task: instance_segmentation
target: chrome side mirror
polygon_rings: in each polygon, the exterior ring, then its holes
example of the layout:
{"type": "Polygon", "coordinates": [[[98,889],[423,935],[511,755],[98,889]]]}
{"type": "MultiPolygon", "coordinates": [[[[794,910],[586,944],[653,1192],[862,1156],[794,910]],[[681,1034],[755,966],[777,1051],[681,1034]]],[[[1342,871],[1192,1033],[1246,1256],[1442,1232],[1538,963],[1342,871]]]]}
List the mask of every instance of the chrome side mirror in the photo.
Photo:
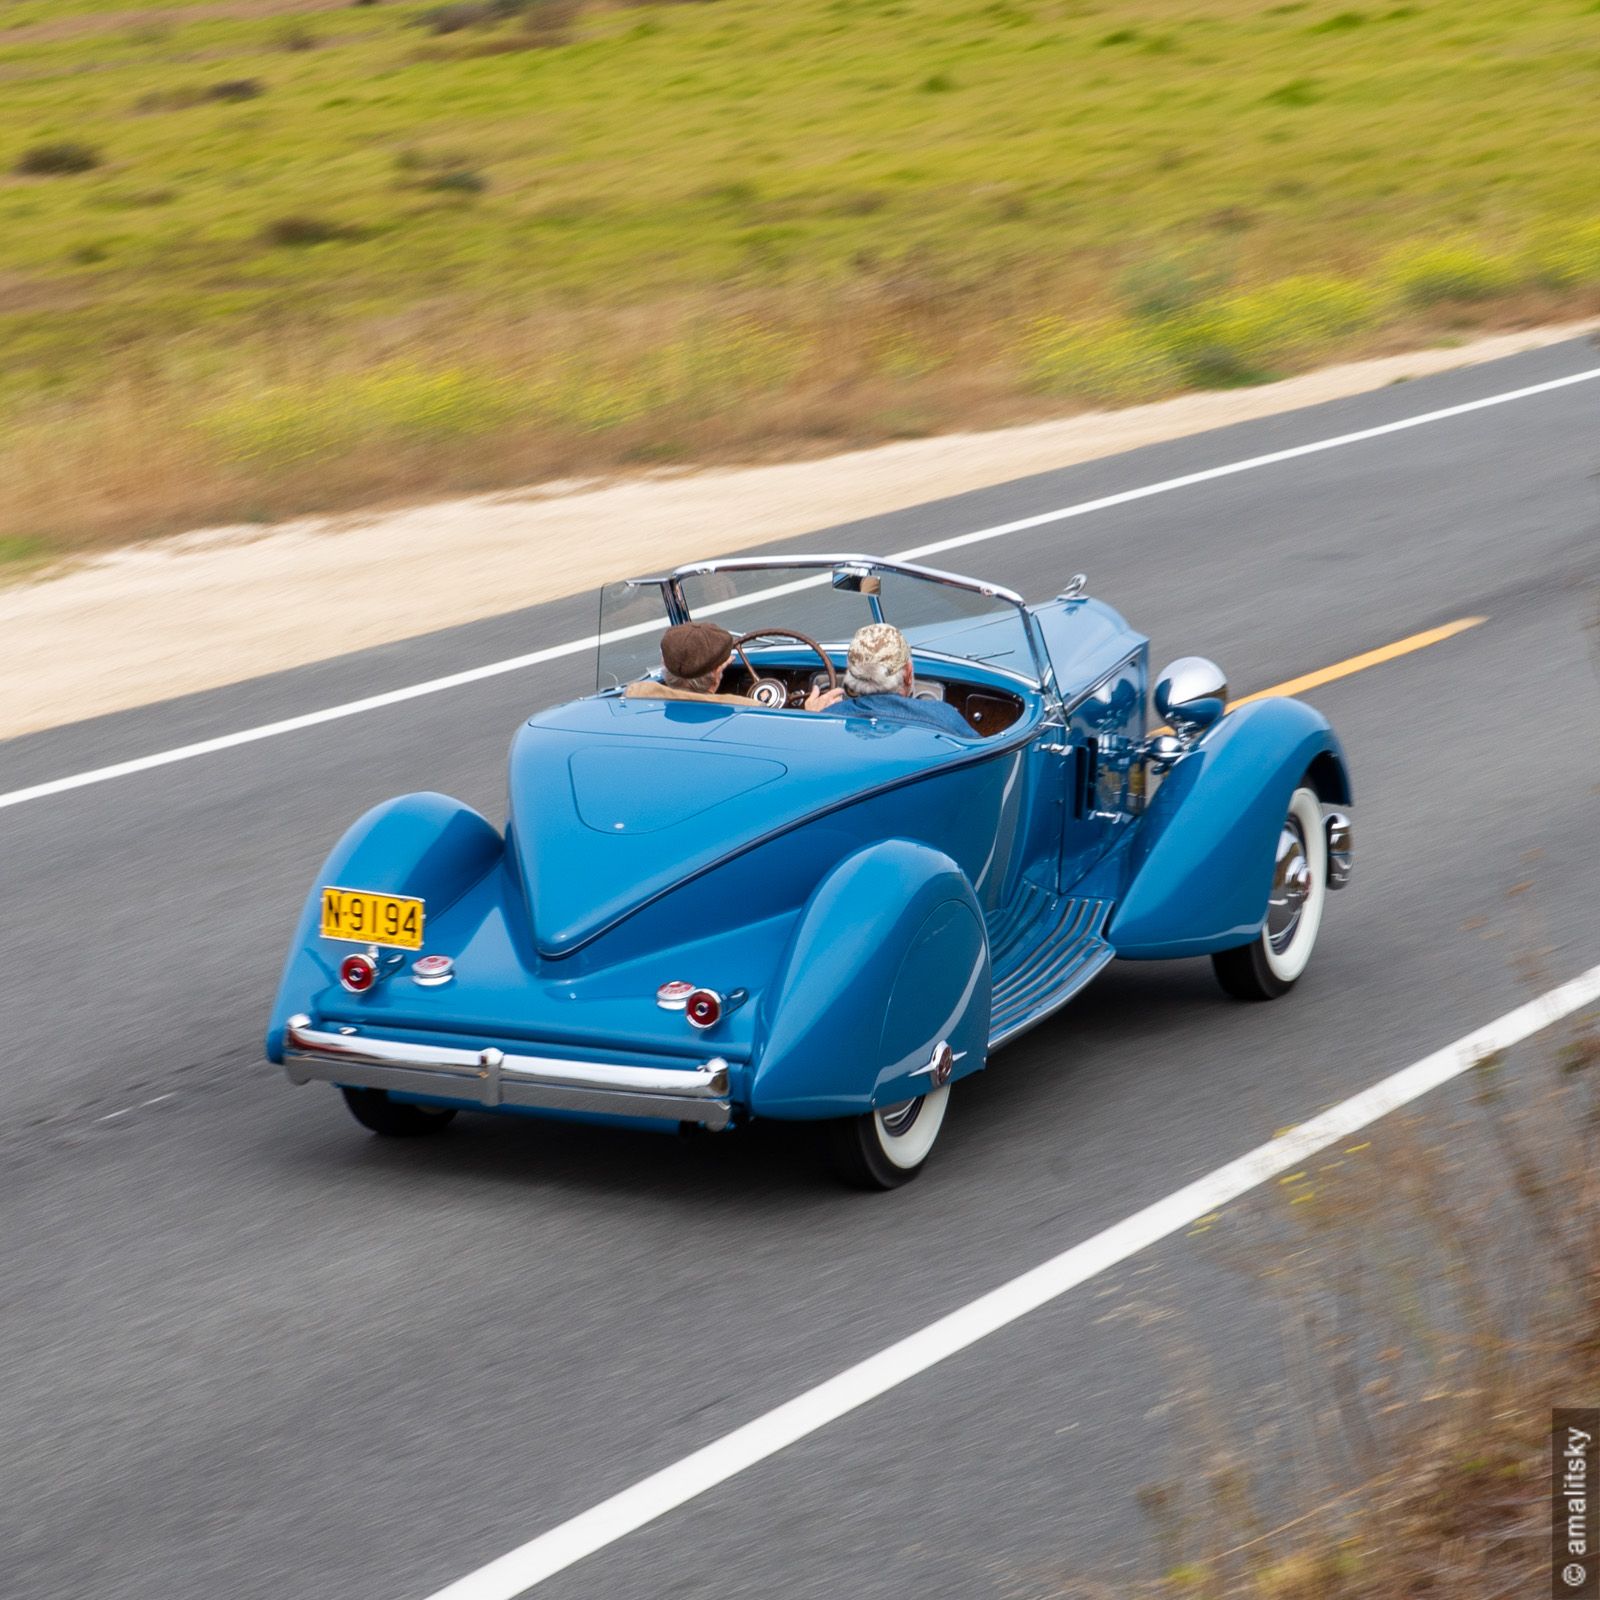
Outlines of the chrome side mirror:
{"type": "Polygon", "coordinates": [[[1193,656],[1177,659],[1161,673],[1155,687],[1153,698],[1157,713],[1185,743],[1191,742],[1222,717],[1226,709],[1228,689],[1226,678],[1219,666],[1205,658],[1193,656]]]}

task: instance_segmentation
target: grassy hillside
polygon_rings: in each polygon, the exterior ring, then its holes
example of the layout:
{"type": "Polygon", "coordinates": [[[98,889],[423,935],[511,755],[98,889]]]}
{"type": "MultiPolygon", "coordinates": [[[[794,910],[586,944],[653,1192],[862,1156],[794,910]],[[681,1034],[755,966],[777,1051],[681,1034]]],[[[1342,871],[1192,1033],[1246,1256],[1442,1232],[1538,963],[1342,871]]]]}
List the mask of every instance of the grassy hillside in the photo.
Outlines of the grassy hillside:
{"type": "Polygon", "coordinates": [[[1591,0],[1356,0],[699,0],[659,6],[553,0],[166,0],[157,8],[88,0],[0,0],[0,483],[0,533],[12,554],[220,516],[265,516],[377,494],[493,484],[573,468],[888,436],[1208,383],[1249,382],[1364,342],[1600,305],[1600,7],[1591,0]]]}

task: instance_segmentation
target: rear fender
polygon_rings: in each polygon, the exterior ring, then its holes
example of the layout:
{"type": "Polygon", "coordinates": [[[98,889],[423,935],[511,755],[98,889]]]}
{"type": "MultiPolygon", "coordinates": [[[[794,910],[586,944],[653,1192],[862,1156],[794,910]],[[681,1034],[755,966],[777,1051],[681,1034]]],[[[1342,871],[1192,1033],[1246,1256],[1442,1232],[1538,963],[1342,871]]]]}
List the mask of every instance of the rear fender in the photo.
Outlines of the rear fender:
{"type": "Polygon", "coordinates": [[[439,915],[497,862],[503,850],[502,836],[485,818],[460,802],[437,793],[425,792],[392,799],[372,809],[351,826],[328,856],[305,901],[275,1001],[266,1042],[267,1059],[281,1063],[286,1017],[306,1007],[310,996],[335,979],[335,961],[353,947],[324,941],[319,934],[322,887],[329,884],[421,898],[429,918],[439,915]]]}
{"type": "Polygon", "coordinates": [[[1343,751],[1328,722],[1310,706],[1290,698],[1267,698],[1231,711],[1170,771],[1140,823],[1130,856],[1130,884],[1110,922],[1108,936],[1120,958],[1147,959],[1193,956],[1248,943],[1264,924],[1279,831],[1293,790],[1307,774],[1323,801],[1347,805],[1352,797],[1343,751]]]}
{"type": "Polygon", "coordinates": [[[839,862],[821,881],[802,910],[759,1018],[750,1101],[754,1114],[780,1118],[815,1118],[854,1115],[926,1092],[933,1080],[916,1070],[928,1065],[936,1044],[947,1041],[957,1056],[953,1077],[964,1077],[984,1064],[990,1006],[990,969],[984,923],[971,886],[955,862],[929,845],[890,839],[862,848],[839,862]]]}

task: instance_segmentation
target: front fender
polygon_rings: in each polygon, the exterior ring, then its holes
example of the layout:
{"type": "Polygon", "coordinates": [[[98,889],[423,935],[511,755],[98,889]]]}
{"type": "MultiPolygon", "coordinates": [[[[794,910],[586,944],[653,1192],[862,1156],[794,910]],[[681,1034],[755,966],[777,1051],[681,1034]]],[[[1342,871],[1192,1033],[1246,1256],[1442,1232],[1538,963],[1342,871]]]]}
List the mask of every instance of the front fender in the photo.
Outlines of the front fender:
{"type": "Polygon", "coordinates": [[[297,924],[271,1016],[266,1042],[267,1059],[281,1063],[286,1018],[307,1006],[310,997],[335,979],[334,962],[346,947],[327,944],[319,935],[321,888],[328,883],[423,899],[430,919],[443,911],[495,864],[504,847],[500,833],[476,811],[442,794],[423,792],[386,801],[357,819],[333,848],[311,888],[297,924]]]}
{"type": "Polygon", "coordinates": [[[1264,922],[1278,835],[1293,790],[1307,774],[1323,800],[1347,804],[1352,796],[1343,751],[1326,718],[1305,703],[1290,698],[1267,698],[1231,711],[1166,777],[1141,822],[1130,855],[1130,884],[1111,921],[1107,935],[1121,958],[1154,959],[1199,955],[1247,943],[1258,934],[1264,922]]]}
{"type": "Polygon", "coordinates": [[[758,1026],[750,1102],[753,1113],[782,1119],[848,1116],[924,1093],[930,1078],[916,1075],[941,1039],[957,1054],[954,1078],[982,1067],[988,1032],[991,981],[985,926],[970,883],[952,859],[924,844],[890,839],[862,848],[838,863],[821,881],[804,907],[764,1002],[758,1026]]]}

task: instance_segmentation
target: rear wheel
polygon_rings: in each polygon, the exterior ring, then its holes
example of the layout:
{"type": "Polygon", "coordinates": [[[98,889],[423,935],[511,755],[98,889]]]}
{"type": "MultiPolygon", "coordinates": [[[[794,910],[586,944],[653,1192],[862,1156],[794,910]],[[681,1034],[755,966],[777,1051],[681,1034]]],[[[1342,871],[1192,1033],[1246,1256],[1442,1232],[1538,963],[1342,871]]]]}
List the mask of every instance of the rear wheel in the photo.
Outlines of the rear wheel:
{"type": "Polygon", "coordinates": [[[840,1119],[827,1125],[829,1151],[836,1173],[850,1186],[867,1189],[892,1189],[910,1180],[922,1169],[941,1128],[951,1088],[948,1082],[925,1095],[853,1118],[840,1119]]]}
{"type": "Polygon", "coordinates": [[[431,1107],[393,1100],[381,1089],[342,1087],[341,1091],[348,1107],[357,1121],[372,1132],[389,1137],[416,1137],[440,1131],[455,1118],[456,1109],[431,1107]]]}
{"type": "Polygon", "coordinates": [[[1266,919],[1260,934],[1250,944],[1212,954],[1217,979],[1228,993],[1242,1000],[1271,1000],[1287,992],[1304,972],[1316,941],[1327,890],[1327,846],[1320,801],[1313,790],[1303,785],[1294,791],[1280,832],[1266,919]]]}

